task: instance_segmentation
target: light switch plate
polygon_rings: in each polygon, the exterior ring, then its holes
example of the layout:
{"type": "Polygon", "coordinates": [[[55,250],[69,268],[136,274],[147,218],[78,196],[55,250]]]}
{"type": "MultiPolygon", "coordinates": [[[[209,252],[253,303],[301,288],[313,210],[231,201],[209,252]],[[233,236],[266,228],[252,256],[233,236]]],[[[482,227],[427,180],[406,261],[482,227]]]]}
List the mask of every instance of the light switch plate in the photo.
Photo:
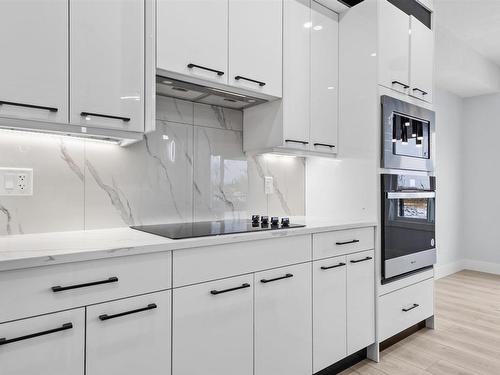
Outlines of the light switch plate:
{"type": "Polygon", "coordinates": [[[0,168],[0,196],[33,196],[33,169],[27,168],[0,168]]]}

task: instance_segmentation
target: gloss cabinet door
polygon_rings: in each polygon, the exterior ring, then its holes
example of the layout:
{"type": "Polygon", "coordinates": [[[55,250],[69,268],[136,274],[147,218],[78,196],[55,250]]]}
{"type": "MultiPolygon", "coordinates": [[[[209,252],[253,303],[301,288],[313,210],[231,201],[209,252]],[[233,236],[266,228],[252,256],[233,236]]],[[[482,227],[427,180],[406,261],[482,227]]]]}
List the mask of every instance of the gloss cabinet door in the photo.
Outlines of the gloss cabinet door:
{"type": "Polygon", "coordinates": [[[409,88],[410,44],[410,17],[387,0],[377,1],[379,8],[379,31],[378,42],[379,46],[378,51],[379,62],[378,66],[379,82],[380,85],[408,94],[409,88]]]}
{"type": "Polygon", "coordinates": [[[144,131],[144,73],[145,45],[144,1],[136,0],[97,1],[93,0],[70,0],[70,86],[71,106],[70,123],[81,126],[109,128],[140,132],[144,131]]]}
{"type": "Polygon", "coordinates": [[[229,0],[229,84],[240,88],[280,97],[282,93],[282,0],[229,0]]]}
{"type": "Polygon", "coordinates": [[[276,374],[299,375],[310,375],[312,370],[312,356],[311,352],[312,340],[311,283],[311,263],[307,263],[256,273],[255,277],[255,375],[272,375],[276,374]]]}
{"type": "Polygon", "coordinates": [[[228,0],[157,0],[157,67],[162,70],[178,73],[206,80],[214,81],[220,83],[228,83],[228,0]]]}
{"type": "Polygon", "coordinates": [[[227,375],[253,375],[253,275],[247,275],[178,288],[173,291],[173,375],[204,375],[208,374],[227,375]]]}
{"type": "Polygon", "coordinates": [[[310,131],[310,149],[319,152],[337,153],[338,129],[338,94],[339,58],[338,54],[339,48],[339,29],[338,14],[312,0],[311,5],[311,20],[312,24],[311,33],[311,93],[310,104],[311,108],[310,131]]]}
{"type": "Polygon", "coordinates": [[[374,343],[375,339],[375,300],[374,250],[348,255],[346,259],[347,267],[347,294],[346,298],[347,304],[347,355],[352,354],[374,343]]]}
{"type": "Polygon", "coordinates": [[[411,90],[410,94],[415,97],[428,102],[432,102],[433,86],[434,49],[434,32],[419,21],[419,20],[412,16],[411,19],[411,55],[410,74],[411,90]]]}
{"type": "Polygon", "coordinates": [[[68,2],[64,0],[1,0],[0,5],[0,49],[1,53],[0,64],[0,117],[4,117],[62,123],[68,123],[68,105],[69,101],[68,84],[68,2]]]}
{"type": "Polygon", "coordinates": [[[11,322],[0,324],[0,373],[7,375],[22,375],[26,374],[47,375],[84,375],[85,316],[85,308],[80,308],[11,322]]]}
{"type": "Polygon", "coordinates": [[[170,361],[171,335],[171,291],[164,291],[95,305],[87,307],[86,360],[86,375],[106,375],[110,374],[133,375],[142,373],[147,374],[170,374],[171,360],[170,361]]]}
{"type": "Polygon", "coordinates": [[[346,256],[330,258],[313,262],[313,353],[314,373],[318,372],[325,368],[346,357],[346,289],[347,273],[346,256]]]}

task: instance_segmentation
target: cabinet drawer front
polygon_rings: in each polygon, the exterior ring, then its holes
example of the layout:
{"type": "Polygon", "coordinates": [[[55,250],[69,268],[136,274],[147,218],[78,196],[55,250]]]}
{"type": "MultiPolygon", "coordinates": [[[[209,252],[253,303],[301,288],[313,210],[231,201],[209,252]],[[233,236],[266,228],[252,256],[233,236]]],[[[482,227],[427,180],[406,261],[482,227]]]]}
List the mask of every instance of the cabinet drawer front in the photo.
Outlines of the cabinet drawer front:
{"type": "Polygon", "coordinates": [[[173,253],[174,272],[173,283],[175,287],[232,276],[297,263],[311,261],[311,244],[310,235],[304,235],[237,243],[175,251],[173,253]]]}
{"type": "Polygon", "coordinates": [[[190,286],[173,290],[173,375],[203,375],[207,374],[228,375],[251,375],[253,371],[253,275],[248,275],[190,286]]]}
{"type": "Polygon", "coordinates": [[[379,341],[382,341],[430,317],[434,314],[433,279],[429,279],[419,283],[393,292],[380,297],[379,306],[380,315],[379,332],[379,341]]]}
{"type": "Polygon", "coordinates": [[[159,374],[170,368],[170,339],[171,291],[164,291],[96,305],[87,308],[86,356],[87,360],[86,375],[112,374],[129,375],[144,373],[149,374],[159,374]]]}
{"type": "Polygon", "coordinates": [[[370,250],[374,248],[374,231],[373,227],[369,227],[365,228],[360,228],[345,230],[315,234],[313,236],[313,259],[319,259],[366,250],[370,250]]]}
{"type": "Polygon", "coordinates": [[[85,310],[82,308],[73,310],[0,324],[0,339],[5,338],[4,344],[0,346],[0,374],[6,374],[69,375],[84,375],[85,310]]]}
{"type": "Polygon", "coordinates": [[[90,261],[11,271],[0,272],[0,299],[4,307],[0,311],[0,322],[97,303],[110,300],[170,288],[171,262],[171,252],[159,253],[90,261]]]}

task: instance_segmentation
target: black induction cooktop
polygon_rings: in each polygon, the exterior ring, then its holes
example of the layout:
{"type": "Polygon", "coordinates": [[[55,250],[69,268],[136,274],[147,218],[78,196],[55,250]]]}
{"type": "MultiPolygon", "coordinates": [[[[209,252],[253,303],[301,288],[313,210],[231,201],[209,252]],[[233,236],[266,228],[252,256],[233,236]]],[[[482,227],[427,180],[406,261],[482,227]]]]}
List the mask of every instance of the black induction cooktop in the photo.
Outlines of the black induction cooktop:
{"type": "Polygon", "coordinates": [[[251,232],[256,232],[304,227],[306,225],[288,223],[284,225],[279,223],[275,224],[257,222],[250,220],[232,220],[228,221],[213,221],[186,223],[162,224],[155,225],[133,226],[130,228],[172,239],[184,239],[188,238],[212,236],[251,232]]]}

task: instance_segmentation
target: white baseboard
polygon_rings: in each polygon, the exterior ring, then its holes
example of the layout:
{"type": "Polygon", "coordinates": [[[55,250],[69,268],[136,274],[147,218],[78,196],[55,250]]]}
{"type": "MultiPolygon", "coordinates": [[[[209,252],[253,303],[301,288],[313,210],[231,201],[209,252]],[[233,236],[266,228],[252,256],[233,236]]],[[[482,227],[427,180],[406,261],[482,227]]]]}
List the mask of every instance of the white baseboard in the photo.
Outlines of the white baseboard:
{"type": "Polygon", "coordinates": [[[480,261],[469,259],[465,259],[463,260],[462,261],[463,269],[494,274],[500,275],[500,263],[496,263],[480,261]]]}
{"type": "Polygon", "coordinates": [[[435,279],[438,279],[455,273],[460,271],[464,269],[466,269],[466,267],[464,267],[464,260],[460,260],[455,262],[442,265],[437,265],[439,264],[434,265],[435,279]]]}

